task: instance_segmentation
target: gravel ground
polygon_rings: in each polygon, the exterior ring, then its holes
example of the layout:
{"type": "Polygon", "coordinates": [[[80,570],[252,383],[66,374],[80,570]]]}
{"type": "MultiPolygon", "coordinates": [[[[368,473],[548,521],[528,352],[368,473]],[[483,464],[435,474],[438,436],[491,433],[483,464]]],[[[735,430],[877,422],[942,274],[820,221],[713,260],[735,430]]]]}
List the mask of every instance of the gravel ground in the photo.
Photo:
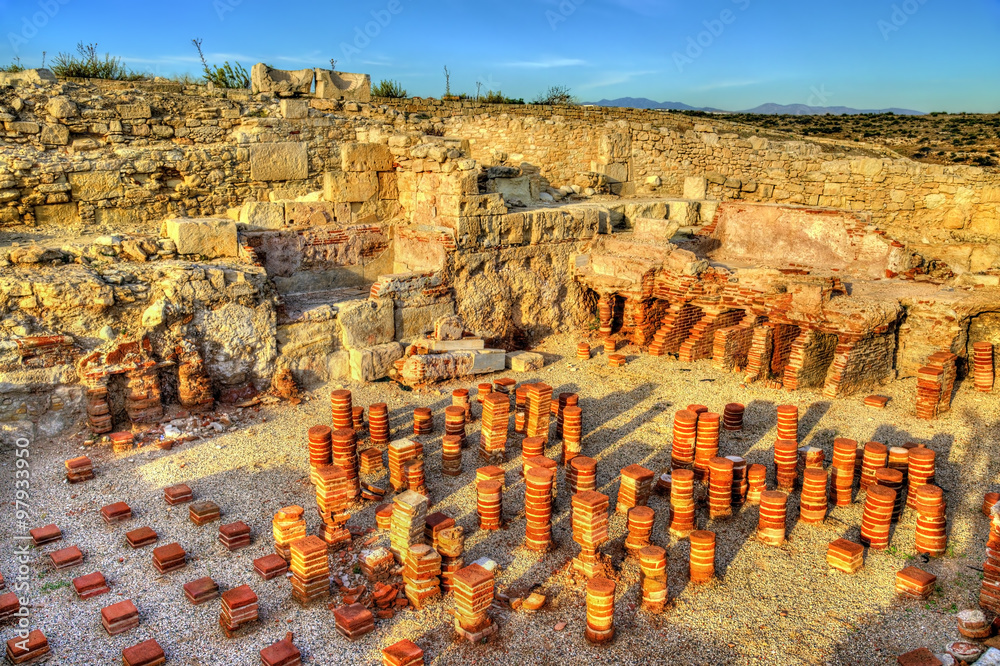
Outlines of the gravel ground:
{"type": "MultiPolygon", "coordinates": [[[[466,529],[466,563],[487,555],[500,565],[496,588],[514,598],[536,586],[548,596],[547,606],[536,614],[495,607],[491,612],[501,631],[487,646],[454,642],[450,598],[378,623],[375,631],[353,644],[337,634],[326,603],[303,609],[291,599],[291,585],[283,578],[262,582],[252,570],[252,560],[273,552],[270,523],[275,510],[294,503],[306,507],[311,532],[317,525],[305,445],[308,426],[329,421],[329,386],[310,392],[303,403],[246,410],[225,434],[162,451],[150,446],[119,456],[103,445],[88,449],[98,478],[78,486],[63,483],[63,460],[81,453],[82,436],[31,442],[31,527],[56,522],[65,539],[33,551],[31,625],[46,632],[57,664],[120,664],[121,649],[155,636],[172,664],[258,664],[258,651],[292,630],[307,664],[380,664],[380,649],[405,637],[417,642],[431,664],[507,664],[512,658],[537,663],[808,664],[889,664],[897,654],[926,645],[936,652],[958,637],[954,612],[975,606],[989,521],[978,511],[984,491],[997,489],[997,398],[974,392],[969,381],[960,386],[949,416],[932,423],[913,418],[914,380],[896,382],[881,392],[893,398],[883,412],[862,406],[863,395],[830,403],[815,391],[782,392],[740,383],[740,376],[720,374],[707,361],[690,364],[626,352],[631,362],[624,368],[610,368],[599,351],[591,361],[575,361],[575,336],[553,336],[538,348],[551,362],[542,372],[514,376],[520,382],[543,380],[558,391],[578,391],[584,414],[584,454],[598,459],[598,486],[615,501],[619,469],[636,462],[658,471],[668,465],[673,412],[695,402],[719,411],[731,400],[747,404],[745,431],[722,434],[721,455],[744,455],[750,463],[770,464],[778,403],[799,405],[801,442],[824,448],[829,461],[835,435],[894,444],[921,441],[938,451],[938,484],[947,490],[950,554],[923,564],[913,558],[914,518],[909,510],[893,532],[891,551],[866,553],[865,569],[852,577],[830,570],[825,563],[826,544],[838,537],[858,539],[862,505],[833,509],[824,525],[797,524],[797,495],[789,503],[789,539],[783,548],[766,547],[753,539],[758,510],[748,506],[728,521],[712,523],[701,509],[697,524],[718,533],[716,582],[692,586],[686,577],[688,543],[671,538],[666,528],[666,499],[655,495],[649,504],[658,512],[652,541],[668,549],[671,608],[659,617],[640,612],[639,567],[624,560],[625,516],[611,515],[611,541],[602,548],[619,571],[615,643],[597,648],[584,641],[583,585],[568,572],[569,559],[579,551],[569,531],[569,499],[562,473],[554,520],[555,551],[541,556],[523,549],[523,484],[517,474],[520,436],[511,436],[504,505],[508,528],[494,533],[478,531],[472,482],[478,462],[474,446],[465,451],[462,477],[441,477],[439,456],[444,413],[452,388],[474,386],[474,380],[409,393],[388,382],[353,388],[354,404],[389,403],[394,438],[409,436],[414,406],[435,408],[435,434],[425,445],[426,473],[435,511],[444,511],[466,529]],[[182,584],[209,574],[225,589],[248,583],[261,597],[261,621],[244,635],[226,640],[218,628],[219,601],[193,608],[184,600],[182,584]],[[199,528],[187,520],[187,506],[171,508],[162,499],[162,487],[184,481],[193,487],[195,499],[210,499],[222,506],[222,522],[245,521],[254,530],[252,547],[227,553],[216,540],[218,523],[199,528]],[[177,540],[190,554],[188,567],[162,576],[152,567],[152,547],[134,551],[125,544],[124,532],[145,525],[160,533],[159,546],[177,540]],[[894,574],[910,563],[938,575],[939,590],[928,603],[895,599],[894,574]],[[140,628],[109,638],[100,626],[100,609],[128,597],[140,610],[140,628]],[[112,593],[86,601],[77,601],[69,584],[73,577],[100,570],[109,579],[112,593]],[[61,573],[51,570],[46,553],[75,543],[87,554],[84,565],[61,573]],[[135,517],[124,523],[107,527],[97,512],[115,500],[129,502],[135,517]]],[[[11,549],[18,525],[7,519],[0,524],[3,552],[0,569],[11,585],[17,572],[11,549]]],[[[14,498],[14,457],[6,454],[0,472],[4,501],[14,498]]],[[[351,525],[374,528],[374,503],[355,505],[351,525]]],[[[332,556],[334,574],[353,571],[352,552],[332,556]]],[[[15,635],[11,624],[0,627],[3,641],[15,635]]],[[[478,442],[478,420],[469,428],[470,442],[478,442]]],[[[377,544],[388,546],[388,533],[377,532],[377,544]]],[[[355,538],[354,553],[370,535],[355,538]]]]}

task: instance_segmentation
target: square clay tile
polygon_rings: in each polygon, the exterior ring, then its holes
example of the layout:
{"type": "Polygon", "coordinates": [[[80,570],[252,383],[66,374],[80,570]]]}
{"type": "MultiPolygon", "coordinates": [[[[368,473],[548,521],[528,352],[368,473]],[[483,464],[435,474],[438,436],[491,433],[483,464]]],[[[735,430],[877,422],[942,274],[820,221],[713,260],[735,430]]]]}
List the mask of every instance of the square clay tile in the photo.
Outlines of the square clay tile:
{"type": "Polygon", "coordinates": [[[154,666],[165,663],[165,653],[161,647],[155,639],[151,639],[124,649],[122,653],[124,666],[154,666]]]}
{"type": "Polygon", "coordinates": [[[373,619],[372,613],[364,605],[357,603],[339,607],[334,610],[336,624],[348,629],[352,629],[364,626],[370,623],[373,619]]]}
{"type": "Polygon", "coordinates": [[[43,527],[35,528],[29,531],[35,546],[38,546],[58,540],[62,538],[61,529],[54,524],[50,524],[43,527]]]}
{"type": "Polygon", "coordinates": [[[236,609],[253,604],[258,603],[258,597],[248,585],[243,585],[223,593],[222,598],[223,602],[231,609],[236,609]]]}
{"type": "Polygon", "coordinates": [[[100,513],[105,522],[111,523],[125,520],[131,517],[131,509],[127,503],[123,502],[117,502],[102,508],[100,513]]]}
{"type": "Polygon", "coordinates": [[[49,554],[50,559],[55,567],[55,568],[60,569],[66,568],[80,564],[83,560],[83,554],[77,546],[72,546],[59,550],[49,554]]]}
{"type": "Polygon", "coordinates": [[[270,580],[284,574],[288,569],[288,563],[280,556],[276,554],[271,554],[253,561],[255,571],[265,580],[270,580]]]}
{"type": "Polygon", "coordinates": [[[161,562],[168,562],[180,559],[185,557],[186,553],[182,547],[177,543],[175,542],[154,549],[153,554],[154,558],[161,562]]]}
{"type": "Polygon", "coordinates": [[[238,521],[233,523],[220,526],[219,531],[220,535],[228,539],[232,539],[244,536],[249,535],[250,529],[243,521],[238,521]]]}
{"type": "Polygon", "coordinates": [[[6,594],[0,595],[0,617],[5,617],[19,610],[20,608],[20,603],[17,594],[11,592],[6,594]]]}
{"type": "Polygon", "coordinates": [[[157,541],[158,537],[157,533],[149,527],[145,526],[126,533],[126,539],[129,545],[134,549],[138,549],[151,544],[157,541]]]}
{"type": "Polygon", "coordinates": [[[218,596],[219,588],[218,584],[210,577],[205,577],[186,583],[183,587],[185,593],[193,603],[202,603],[218,596]]]}
{"type": "Polygon", "coordinates": [[[103,573],[95,572],[75,578],[72,582],[75,592],[81,600],[92,598],[110,591],[103,573]]]}
{"type": "Polygon", "coordinates": [[[397,664],[407,664],[423,657],[423,650],[410,640],[405,639],[387,647],[382,650],[383,655],[390,663],[397,664]]]}
{"type": "Polygon", "coordinates": [[[933,584],[936,580],[936,576],[920,569],[916,567],[910,566],[896,573],[897,579],[911,584],[917,587],[924,587],[933,584]]]}
{"type": "Polygon", "coordinates": [[[856,557],[863,554],[864,548],[861,544],[855,543],[845,539],[839,538],[829,544],[829,550],[849,558],[856,557]]]}
{"type": "Polygon", "coordinates": [[[39,656],[49,651],[48,643],[47,639],[40,630],[32,630],[29,634],[26,644],[20,636],[12,638],[7,641],[7,650],[8,658],[12,658],[13,664],[24,663],[29,655],[39,656]]]}
{"type": "Polygon", "coordinates": [[[492,581],[494,577],[492,573],[483,567],[477,564],[472,564],[457,572],[454,577],[454,584],[463,586],[472,589],[492,581]]]}
{"type": "Polygon", "coordinates": [[[108,624],[114,624],[128,620],[138,615],[138,611],[132,600],[125,600],[101,609],[102,620],[108,624]]]}
{"type": "Polygon", "coordinates": [[[294,645],[292,641],[293,635],[289,632],[285,639],[279,641],[266,648],[262,649],[260,653],[261,657],[261,661],[264,666],[285,666],[286,664],[297,663],[301,657],[301,653],[294,645]]]}

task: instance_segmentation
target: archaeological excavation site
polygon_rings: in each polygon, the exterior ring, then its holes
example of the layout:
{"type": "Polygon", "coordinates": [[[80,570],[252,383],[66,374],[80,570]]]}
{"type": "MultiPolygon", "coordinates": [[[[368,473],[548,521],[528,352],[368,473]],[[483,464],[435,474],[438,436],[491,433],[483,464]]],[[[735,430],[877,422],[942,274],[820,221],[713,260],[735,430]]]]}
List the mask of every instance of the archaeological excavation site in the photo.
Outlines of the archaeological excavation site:
{"type": "Polygon", "coordinates": [[[797,664],[1000,665],[1000,408],[993,375],[1000,336],[1000,174],[996,168],[921,163],[874,144],[796,136],[710,115],[590,105],[492,104],[474,100],[374,96],[370,76],[323,69],[281,70],[260,63],[244,90],[189,83],[58,78],[45,68],[0,75],[0,461],[6,518],[0,525],[0,633],[10,663],[174,665],[245,664],[797,664]]]}

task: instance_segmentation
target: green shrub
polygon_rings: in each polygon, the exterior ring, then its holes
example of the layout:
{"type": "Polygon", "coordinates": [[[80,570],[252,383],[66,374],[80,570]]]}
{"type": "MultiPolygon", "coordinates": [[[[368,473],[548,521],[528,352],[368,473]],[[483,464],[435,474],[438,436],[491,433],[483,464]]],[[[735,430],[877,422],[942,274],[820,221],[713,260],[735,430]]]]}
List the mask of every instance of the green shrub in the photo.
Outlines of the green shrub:
{"type": "Polygon", "coordinates": [[[16,57],[6,66],[0,67],[0,72],[5,73],[16,73],[24,71],[25,68],[21,65],[20,58],[16,57]]]}
{"type": "Polygon", "coordinates": [[[546,92],[539,95],[532,103],[539,105],[574,105],[579,102],[572,95],[570,89],[566,86],[551,86],[546,92]]]}
{"type": "Polygon", "coordinates": [[[480,97],[479,101],[483,103],[492,104],[524,104],[523,98],[511,98],[503,95],[502,91],[495,91],[490,90],[485,95],[480,97]]]}
{"type": "Polygon", "coordinates": [[[90,78],[110,80],[140,80],[147,78],[144,74],[127,69],[119,57],[113,57],[106,53],[101,57],[97,51],[97,43],[87,44],[80,42],[77,46],[77,55],[59,52],[53,63],[52,69],[53,74],[59,77],[76,78],[90,78]]]}
{"type": "Polygon", "coordinates": [[[203,66],[203,79],[219,88],[236,89],[244,89],[250,87],[250,76],[238,61],[233,67],[228,60],[221,66],[209,65],[205,58],[201,47],[202,39],[192,39],[193,44],[197,50],[203,66]]]}
{"type": "Polygon", "coordinates": [[[407,91],[402,87],[400,83],[394,80],[387,80],[383,79],[372,91],[372,95],[376,97],[390,98],[394,98],[398,99],[407,97],[407,91]]]}

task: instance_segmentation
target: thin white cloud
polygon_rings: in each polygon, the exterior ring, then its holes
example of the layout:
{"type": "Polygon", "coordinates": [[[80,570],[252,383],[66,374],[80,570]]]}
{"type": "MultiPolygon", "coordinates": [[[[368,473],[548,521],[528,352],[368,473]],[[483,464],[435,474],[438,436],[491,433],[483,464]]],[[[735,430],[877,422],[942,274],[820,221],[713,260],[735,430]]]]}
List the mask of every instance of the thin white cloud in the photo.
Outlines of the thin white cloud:
{"type": "Polygon", "coordinates": [[[734,88],[745,87],[756,85],[766,81],[763,79],[748,79],[744,80],[732,80],[712,82],[696,88],[694,90],[705,91],[734,88]]]}
{"type": "Polygon", "coordinates": [[[562,58],[544,58],[539,60],[527,61],[515,61],[502,64],[503,67],[534,69],[544,69],[564,67],[569,67],[584,66],[588,64],[585,60],[580,59],[562,58]]]}
{"type": "Polygon", "coordinates": [[[646,71],[623,72],[617,72],[597,80],[577,86],[578,90],[591,90],[626,83],[638,77],[655,75],[661,72],[657,70],[644,70],[646,71]]]}

